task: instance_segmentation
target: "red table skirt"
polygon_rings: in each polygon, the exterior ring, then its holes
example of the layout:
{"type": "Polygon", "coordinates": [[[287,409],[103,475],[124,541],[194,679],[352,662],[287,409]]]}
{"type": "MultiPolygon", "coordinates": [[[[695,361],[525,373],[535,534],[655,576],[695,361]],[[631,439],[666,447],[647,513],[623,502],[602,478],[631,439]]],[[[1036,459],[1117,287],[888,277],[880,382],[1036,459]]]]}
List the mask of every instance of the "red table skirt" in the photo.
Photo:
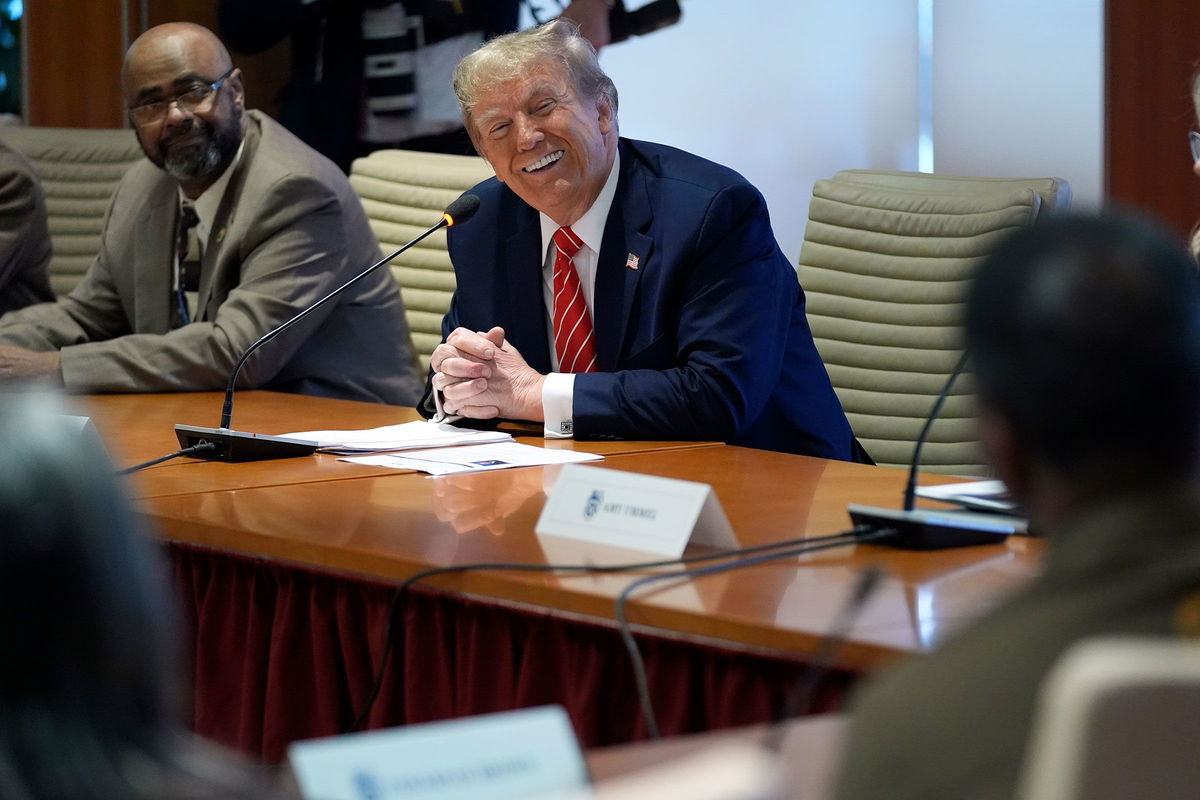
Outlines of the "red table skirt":
{"type": "MultiPolygon", "coordinates": [[[[191,638],[190,662],[194,693],[193,722],[196,732],[270,764],[284,760],[290,741],[342,733],[366,700],[381,653],[391,589],[390,585],[172,542],[169,551],[191,638]]],[[[402,601],[395,645],[381,690],[365,727],[378,728],[553,703],[566,707],[584,748],[645,739],[627,652],[613,627],[417,588],[402,601]]],[[[661,732],[670,735],[769,721],[806,667],[800,663],[655,636],[639,636],[661,732]]],[[[824,679],[812,712],[838,709],[854,674],[836,671],[824,679]]]]}

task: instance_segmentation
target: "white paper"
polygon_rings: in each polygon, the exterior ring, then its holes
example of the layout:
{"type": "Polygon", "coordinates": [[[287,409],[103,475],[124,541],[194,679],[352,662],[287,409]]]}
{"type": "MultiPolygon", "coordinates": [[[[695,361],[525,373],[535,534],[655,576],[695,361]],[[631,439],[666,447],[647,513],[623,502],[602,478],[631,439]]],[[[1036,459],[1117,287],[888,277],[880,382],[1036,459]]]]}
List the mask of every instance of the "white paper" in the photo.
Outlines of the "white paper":
{"type": "Polygon", "coordinates": [[[601,455],[568,450],[553,450],[509,441],[489,444],[459,446],[452,448],[406,452],[402,455],[387,455],[348,457],[341,459],[352,463],[421,471],[434,475],[443,475],[467,472],[486,471],[516,467],[574,463],[601,460],[601,455]]]}
{"type": "Polygon", "coordinates": [[[379,452],[512,441],[512,434],[496,431],[482,431],[460,428],[453,425],[428,421],[414,421],[395,425],[363,430],[329,430],[307,431],[283,434],[284,437],[316,441],[321,451],[346,454],[379,452]]]}
{"type": "Polygon", "coordinates": [[[1016,504],[1011,500],[1006,486],[999,480],[985,480],[960,483],[917,487],[916,494],[921,497],[957,504],[973,510],[1008,512],[1016,510],[1016,504]]]}

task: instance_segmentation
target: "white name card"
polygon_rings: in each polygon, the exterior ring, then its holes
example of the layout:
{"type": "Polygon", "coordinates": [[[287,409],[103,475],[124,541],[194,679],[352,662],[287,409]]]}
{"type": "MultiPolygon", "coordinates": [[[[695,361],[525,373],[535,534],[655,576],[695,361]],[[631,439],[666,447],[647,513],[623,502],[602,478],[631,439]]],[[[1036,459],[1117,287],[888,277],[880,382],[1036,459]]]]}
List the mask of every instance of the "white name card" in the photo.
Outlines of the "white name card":
{"type": "Polygon", "coordinates": [[[289,748],[289,759],[305,800],[473,800],[484,797],[501,800],[575,791],[587,785],[587,770],[565,710],[557,705],[294,743],[289,748]]]}
{"type": "Polygon", "coordinates": [[[96,453],[108,454],[100,435],[90,417],[67,414],[59,414],[58,416],[64,423],[64,428],[72,433],[76,433],[85,441],[87,446],[95,449],[96,453]]]}
{"type": "Polygon", "coordinates": [[[676,558],[682,555],[689,540],[715,548],[732,549],[739,545],[711,485],[596,467],[565,465],[551,492],[535,529],[539,535],[564,537],[676,558]]]}

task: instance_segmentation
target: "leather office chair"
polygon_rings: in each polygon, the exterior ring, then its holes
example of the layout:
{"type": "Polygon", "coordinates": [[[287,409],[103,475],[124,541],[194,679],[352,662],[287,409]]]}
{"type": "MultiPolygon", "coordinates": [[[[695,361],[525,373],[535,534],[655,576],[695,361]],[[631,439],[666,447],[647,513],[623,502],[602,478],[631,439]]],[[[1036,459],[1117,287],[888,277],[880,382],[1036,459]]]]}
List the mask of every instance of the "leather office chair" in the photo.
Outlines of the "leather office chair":
{"type": "MultiPolygon", "coordinates": [[[[398,150],[381,150],[353,162],[349,181],[361,198],[372,227],[386,254],[391,252],[438,221],[441,211],[465,190],[492,175],[493,171],[482,158],[398,150]]],[[[440,230],[392,262],[392,273],[401,289],[414,346],[425,370],[433,350],[441,341],[441,323],[457,284],[447,250],[445,232],[440,230]]]]}
{"type": "MultiPolygon", "coordinates": [[[[914,443],[936,397],[961,354],[960,319],[965,291],[977,262],[1010,230],[1031,223],[1053,203],[1055,210],[1069,202],[1069,186],[1059,179],[980,179],[896,172],[846,171],[816,183],[797,273],[807,295],[807,312],[816,343],[857,436],[878,464],[908,467],[914,443]]],[[[970,376],[965,374],[954,388],[924,450],[922,467],[928,471],[967,475],[985,474],[986,468],[977,442],[970,376]]]]}
{"type": "Polygon", "coordinates": [[[1007,187],[1031,188],[1041,197],[1040,215],[1065,210],[1070,206],[1072,194],[1069,182],[1058,178],[1026,178],[974,177],[900,171],[872,170],[844,170],[837,173],[833,179],[841,181],[892,187],[900,189],[929,191],[936,193],[974,195],[982,191],[1001,190],[1007,187]]]}
{"type": "Polygon", "coordinates": [[[1079,644],[1060,659],[1043,684],[1018,796],[1024,800],[1111,800],[1130,798],[1153,798],[1159,800],[1195,798],[1200,791],[1200,649],[1200,642],[1132,637],[1099,639],[1079,644]]]}
{"type": "Polygon", "coordinates": [[[0,127],[0,135],[8,145],[19,151],[31,162],[44,190],[53,253],[49,266],[51,285],[58,295],[68,293],[78,282],[99,251],[105,216],[113,193],[126,170],[144,156],[132,131],[123,129],[77,129],[34,127],[0,127]]]}

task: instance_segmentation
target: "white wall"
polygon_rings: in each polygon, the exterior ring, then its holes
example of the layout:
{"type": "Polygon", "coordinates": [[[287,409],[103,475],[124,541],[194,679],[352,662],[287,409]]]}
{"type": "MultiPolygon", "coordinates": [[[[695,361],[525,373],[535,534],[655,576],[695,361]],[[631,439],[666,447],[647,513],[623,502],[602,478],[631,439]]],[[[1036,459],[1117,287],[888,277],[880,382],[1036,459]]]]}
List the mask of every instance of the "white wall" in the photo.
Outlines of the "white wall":
{"type": "Polygon", "coordinates": [[[1072,186],[1075,207],[1095,207],[1103,200],[1104,3],[1096,0],[934,0],[934,167],[936,172],[1014,176],[1055,176],[1067,178],[1072,186]]]}
{"type": "MultiPolygon", "coordinates": [[[[620,96],[620,129],[624,136],[669,143],[737,169],[765,194],[779,242],[793,264],[798,258],[813,182],[846,168],[915,169],[917,125],[916,92],[916,0],[684,0],[682,21],[676,26],[608,48],[601,53],[602,64],[617,85],[620,96]]],[[[641,0],[627,0],[628,7],[637,7],[641,0]]]]}
{"type": "MultiPolygon", "coordinates": [[[[813,182],[846,168],[917,169],[917,0],[683,0],[683,20],[676,26],[608,48],[600,56],[620,91],[620,122],[623,135],[673,144],[736,168],[763,191],[771,210],[776,234],[789,260],[797,261],[813,182]]],[[[1079,204],[1098,203],[1102,193],[1103,79],[1103,0],[934,0],[933,121],[936,171],[961,174],[1056,175],[1070,179],[1079,204]]],[[[625,0],[633,8],[644,0],[625,0]]]]}

